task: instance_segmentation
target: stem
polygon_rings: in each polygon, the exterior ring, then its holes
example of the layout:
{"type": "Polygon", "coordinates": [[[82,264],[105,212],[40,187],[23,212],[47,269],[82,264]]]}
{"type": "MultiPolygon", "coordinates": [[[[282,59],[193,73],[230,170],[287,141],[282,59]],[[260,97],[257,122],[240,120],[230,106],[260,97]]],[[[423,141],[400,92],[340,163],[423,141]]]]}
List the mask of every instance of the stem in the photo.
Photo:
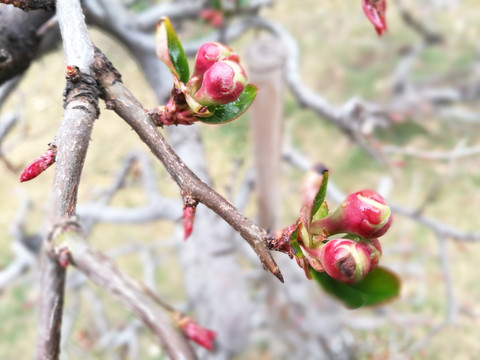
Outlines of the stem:
{"type": "MultiPolygon", "coordinates": [[[[75,74],[75,78],[67,78],[64,118],[56,136],[57,151],[55,172],[51,195],[51,201],[52,229],[58,228],[64,220],[74,216],[79,184],[94,122],[99,113],[96,84],[91,75],[90,65],[93,59],[94,49],[85,24],[82,10],[78,0],[58,0],[57,5],[57,15],[63,41],[66,62],[70,65],[75,66],[84,71],[75,74]]],[[[61,337],[60,330],[62,321],[65,275],[65,269],[60,266],[53,252],[52,243],[58,235],[54,235],[47,241],[45,261],[41,270],[42,274],[42,290],[40,304],[40,321],[38,329],[36,360],[45,359],[54,360],[59,358],[61,337]]]]}

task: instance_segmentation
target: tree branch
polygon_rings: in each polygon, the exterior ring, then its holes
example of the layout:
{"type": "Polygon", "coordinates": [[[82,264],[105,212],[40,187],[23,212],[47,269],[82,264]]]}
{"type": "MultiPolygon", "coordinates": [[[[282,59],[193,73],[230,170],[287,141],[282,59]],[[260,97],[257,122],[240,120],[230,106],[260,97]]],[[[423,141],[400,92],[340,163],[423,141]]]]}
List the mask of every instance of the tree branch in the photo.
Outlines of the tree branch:
{"type": "Polygon", "coordinates": [[[158,130],[139,101],[129,91],[122,83],[118,73],[102,54],[97,55],[94,66],[98,81],[100,82],[104,92],[102,95],[107,103],[107,107],[113,110],[129,124],[137,133],[141,139],[161,162],[177,184],[183,193],[191,195],[194,199],[204,204],[220,216],[238,232],[239,232],[255,251],[266,268],[282,281],[283,280],[280,270],[276,264],[267,247],[265,241],[267,234],[250,220],[240,213],[227,201],[223,197],[201,180],[189,169],[172,149],[158,130]]]}
{"type": "MultiPolygon", "coordinates": [[[[51,211],[53,228],[62,231],[68,230],[70,225],[61,223],[63,219],[68,219],[74,215],[79,184],[94,121],[99,116],[98,99],[95,81],[91,75],[90,65],[93,58],[94,48],[87,31],[79,1],[75,0],[62,0],[57,2],[57,14],[63,41],[65,58],[70,67],[65,94],[65,111],[63,120],[56,137],[57,152],[55,173],[51,195],[51,211]]],[[[63,306],[65,275],[65,268],[61,266],[53,251],[52,242],[56,235],[52,232],[47,244],[42,271],[42,294],[40,308],[40,322],[38,332],[36,359],[58,359],[60,351],[60,334],[63,306]]]]}

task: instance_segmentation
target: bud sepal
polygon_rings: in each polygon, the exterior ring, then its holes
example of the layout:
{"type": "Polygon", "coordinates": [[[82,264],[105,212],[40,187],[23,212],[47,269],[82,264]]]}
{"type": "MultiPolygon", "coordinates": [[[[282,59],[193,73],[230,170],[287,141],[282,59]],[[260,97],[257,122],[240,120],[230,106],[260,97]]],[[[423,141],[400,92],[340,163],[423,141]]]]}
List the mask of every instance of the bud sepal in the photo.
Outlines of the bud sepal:
{"type": "Polygon", "coordinates": [[[162,17],[158,22],[156,28],[156,52],[159,59],[165,64],[172,74],[174,78],[175,85],[179,86],[179,82],[186,83],[189,78],[189,68],[187,59],[184,50],[172,25],[168,17],[162,17]]]}

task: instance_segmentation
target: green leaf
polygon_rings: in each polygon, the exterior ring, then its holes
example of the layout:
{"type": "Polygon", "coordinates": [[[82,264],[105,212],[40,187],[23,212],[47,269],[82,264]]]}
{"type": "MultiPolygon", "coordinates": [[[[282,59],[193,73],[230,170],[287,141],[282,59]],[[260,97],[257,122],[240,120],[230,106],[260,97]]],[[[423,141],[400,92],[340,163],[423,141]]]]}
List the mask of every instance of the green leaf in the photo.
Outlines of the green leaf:
{"type": "Polygon", "coordinates": [[[157,56],[181,82],[187,83],[189,79],[189,65],[183,48],[171,23],[167,17],[162,17],[157,24],[156,35],[156,42],[157,56]]]}
{"type": "Polygon", "coordinates": [[[371,272],[362,280],[353,284],[346,284],[332,278],[328,274],[318,272],[312,269],[310,271],[313,277],[322,287],[326,291],[344,303],[347,308],[354,309],[364,306],[369,306],[378,305],[394,299],[399,295],[401,284],[400,279],[392,272],[383,267],[379,267],[371,272]]]}
{"type": "Polygon", "coordinates": [[[212,116],[208,117],[198,117],[199,121],[210,124],[220,124],[232,121],[242,115],[249,107],[253,102],[255,98],[257,91],[257,87],[251,84],[248,84],[237,100],[233,102],[223,105],[217,106],[212,116]]]}
{"type": "MultiPolygon", "coordinates": [[[[328,181],[329,172],[326,169],[323,173],[323,177],[321,185],[318,192],[317,193],[312,206],[311,219],[312,220],[315,218],[319,217],[320,214],[317,214],[321,209],[325,199],[328,181]]],[[[322,214],[326,211],[323,209],[322,214]]]]}
{"type": "Polygon", "coordinates": [[[300,258],[303,258],[303,254],[300,246],[297,240],[298,236],[298,228],[294,230],[290,236],[289,241],[290,239],[290,244],[295,251],[295,255],[300,258]]]}

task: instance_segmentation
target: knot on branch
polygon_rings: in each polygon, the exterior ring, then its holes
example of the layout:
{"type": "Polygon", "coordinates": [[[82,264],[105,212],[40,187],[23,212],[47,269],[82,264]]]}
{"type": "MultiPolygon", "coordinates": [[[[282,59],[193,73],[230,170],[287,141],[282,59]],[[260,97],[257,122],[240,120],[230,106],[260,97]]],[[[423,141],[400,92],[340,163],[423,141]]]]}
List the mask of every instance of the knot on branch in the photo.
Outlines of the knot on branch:
{"type": "MultiPolygon", "coordinates": [[[[97,82],[93,76],[81,72],[79,68],[75,66],[67,66],[67,71],[66,75],[67,83],[63,94],[64,96],[64,108],[66,108],[70,102],[74,100],[88,102],[95,110],[95,117],[98,117],[100,111],[98,105],[98,99],[100,95],[97,82]]],[[[85,106],[84,111],[91,112],[85,106]]]]}
{"type": "Polygon", "coordinates": [[[105,88],[118,82],[122,82],[122,78],[121,75],[106,56],[97,48],[95,48],[95,54],[94,59],[92,63],[92,68],[94,72],[95,79],[99,82],[100,86],[100,96],[102,99],[106,99],[105,92],[105,88]]]}

